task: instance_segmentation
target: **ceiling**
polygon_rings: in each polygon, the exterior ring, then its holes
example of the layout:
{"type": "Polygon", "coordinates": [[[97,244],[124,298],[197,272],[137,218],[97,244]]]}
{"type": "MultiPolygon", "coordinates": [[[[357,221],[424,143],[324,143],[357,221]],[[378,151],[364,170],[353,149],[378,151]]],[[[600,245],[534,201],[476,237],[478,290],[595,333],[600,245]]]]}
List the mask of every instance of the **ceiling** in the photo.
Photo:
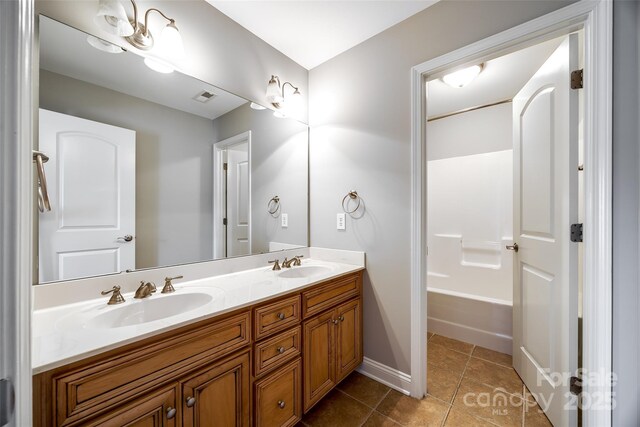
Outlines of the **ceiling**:
{"type": "Polygon", "coordinates": [[[246,103],[246,100],[209,84],[178,72],[163,74],[151,70],[143,63],[143,58],[131,52],[107,53],[92,47],[87,41],[87,34],[41,15],[40,26],[40,67],[46,70],[67,76],[152,102],[210,119],[214,119],[246,103]],[[215,94],[214,98],[205,103],[192,99],[204,90],[215,94]]]}
{"type": "Polygon", "coordinates": [[[331,0],[320,1],[314,0],[279,1],[233,0],[205,0],[210,4],[260,38],[307,69],[311,69],[434,4],[438,0],[353,0],[349,1],[331,0]]]}
{"type": "Polygon", "coordinates": [[[472,107],[480,106],[513,98],[525,84],[536,72],[559,45],[563,38],[559,38],[529,47],[485,62],[484,68],[478,77],[465,87],[461,88],[454,88],[447,85],[439,79],[434,79],[428,83],[428,117],[434,117],[472,107]]]}

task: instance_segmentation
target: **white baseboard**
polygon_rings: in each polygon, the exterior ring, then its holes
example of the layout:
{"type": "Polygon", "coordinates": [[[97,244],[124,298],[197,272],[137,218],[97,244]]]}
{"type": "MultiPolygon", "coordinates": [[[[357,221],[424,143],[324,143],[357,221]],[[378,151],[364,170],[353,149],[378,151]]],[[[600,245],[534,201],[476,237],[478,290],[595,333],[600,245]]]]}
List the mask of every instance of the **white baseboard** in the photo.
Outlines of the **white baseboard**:
{"type": "Polygon", "coordinates": [[[512,354],[512,337],[476,329],[471,327],[434,318],[428,317],[428,330],[433,333],[487,348],[496,351],[507,354],[512,354]]]}
{"type": "Polygon", "coordinates": [[[411,381],[411,377],[410,375],[365,357],[364,357],[363,362],[357,370],[360,373],[406,395],[410,395],[411,381]]]}

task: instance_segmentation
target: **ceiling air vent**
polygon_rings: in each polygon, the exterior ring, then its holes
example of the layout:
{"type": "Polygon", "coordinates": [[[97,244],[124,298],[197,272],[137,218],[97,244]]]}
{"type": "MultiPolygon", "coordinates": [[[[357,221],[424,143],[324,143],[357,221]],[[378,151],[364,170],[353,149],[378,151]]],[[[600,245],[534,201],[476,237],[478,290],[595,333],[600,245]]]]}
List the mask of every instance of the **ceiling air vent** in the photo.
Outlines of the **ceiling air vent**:
{"type": "Polygon", "coordinates": [[[214,93],[204,90],[195,96],[193,99],[202,103],[206,103],[212,99],[216,96],[214,93]]]}

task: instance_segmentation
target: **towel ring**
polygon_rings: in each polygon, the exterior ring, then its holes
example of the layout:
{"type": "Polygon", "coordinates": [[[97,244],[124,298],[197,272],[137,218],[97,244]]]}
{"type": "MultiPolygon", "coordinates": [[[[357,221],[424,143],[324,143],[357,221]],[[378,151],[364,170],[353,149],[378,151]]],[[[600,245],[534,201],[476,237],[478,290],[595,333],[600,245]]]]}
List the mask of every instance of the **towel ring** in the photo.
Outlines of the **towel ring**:
{"type": "Polygon", "coordinates": [[[357,191],[353,190],[346,194],[342,200],[342,207],[344,212],[348,214],[351,214],[357,211],[360,206],[361,202],[361,199],[358,194],[357,191]],[[349,201],[348,199],[353,200],[357,200],[357,204],[355,208],[352,210],[348,210],[347,206],[349,201]]]}
{"type": "Polygon", "coordinates": [[[278,196],[274,196],[274,197],[270,199],[267,205],[269,215],[273,215],[279,210],[280,206],[280,200],[278,196]]]}

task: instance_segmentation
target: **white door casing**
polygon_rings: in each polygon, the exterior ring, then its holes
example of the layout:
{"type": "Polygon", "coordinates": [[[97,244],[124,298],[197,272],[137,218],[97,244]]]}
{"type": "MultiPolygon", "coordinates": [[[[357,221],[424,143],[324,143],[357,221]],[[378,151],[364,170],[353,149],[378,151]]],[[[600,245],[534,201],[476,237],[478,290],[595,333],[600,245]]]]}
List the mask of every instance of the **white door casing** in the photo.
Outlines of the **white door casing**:
{"type": "Polygon", "coordinates": [[[249,231],[250,213],[248,204],[249,202],[249,172],[248,143],[245,142],[231,146],[226,149],[227,157],[227,180],[226,178],[227,192],[226,204],[227,212],[227,256],[233,256],[246,255],[250,254],[251,249],[249,246],[249,231]]]}
{"type": "Polygon", "coordinates": [[[47,154],[50,160],[45,166],[52,211],[39,214],[39,270],[40,282],[44,282],[113,273],[135,268],[135,238],[129,241],[124,236],[135,236],[135,131],[46,110],[40,109],[39,124],[39,149],[47,154]]]}
{"type": "Polygon", "coordinates": [[[578,68],[578,36],[574,34],[567,37],[558,48],[515,97],[513,103],[514,165],[514,240],[520,248],[514,257],[513,344],[513,359],[514,367],[555,426],[576,426],[576,409],[570,405],[569,378],[576,373],[577,365],[578,329],[578,271],[577,254],[578,244],[570,241],[570,225],[578,221],[578,92],[570,88],[570,73],[578,68]]]}

